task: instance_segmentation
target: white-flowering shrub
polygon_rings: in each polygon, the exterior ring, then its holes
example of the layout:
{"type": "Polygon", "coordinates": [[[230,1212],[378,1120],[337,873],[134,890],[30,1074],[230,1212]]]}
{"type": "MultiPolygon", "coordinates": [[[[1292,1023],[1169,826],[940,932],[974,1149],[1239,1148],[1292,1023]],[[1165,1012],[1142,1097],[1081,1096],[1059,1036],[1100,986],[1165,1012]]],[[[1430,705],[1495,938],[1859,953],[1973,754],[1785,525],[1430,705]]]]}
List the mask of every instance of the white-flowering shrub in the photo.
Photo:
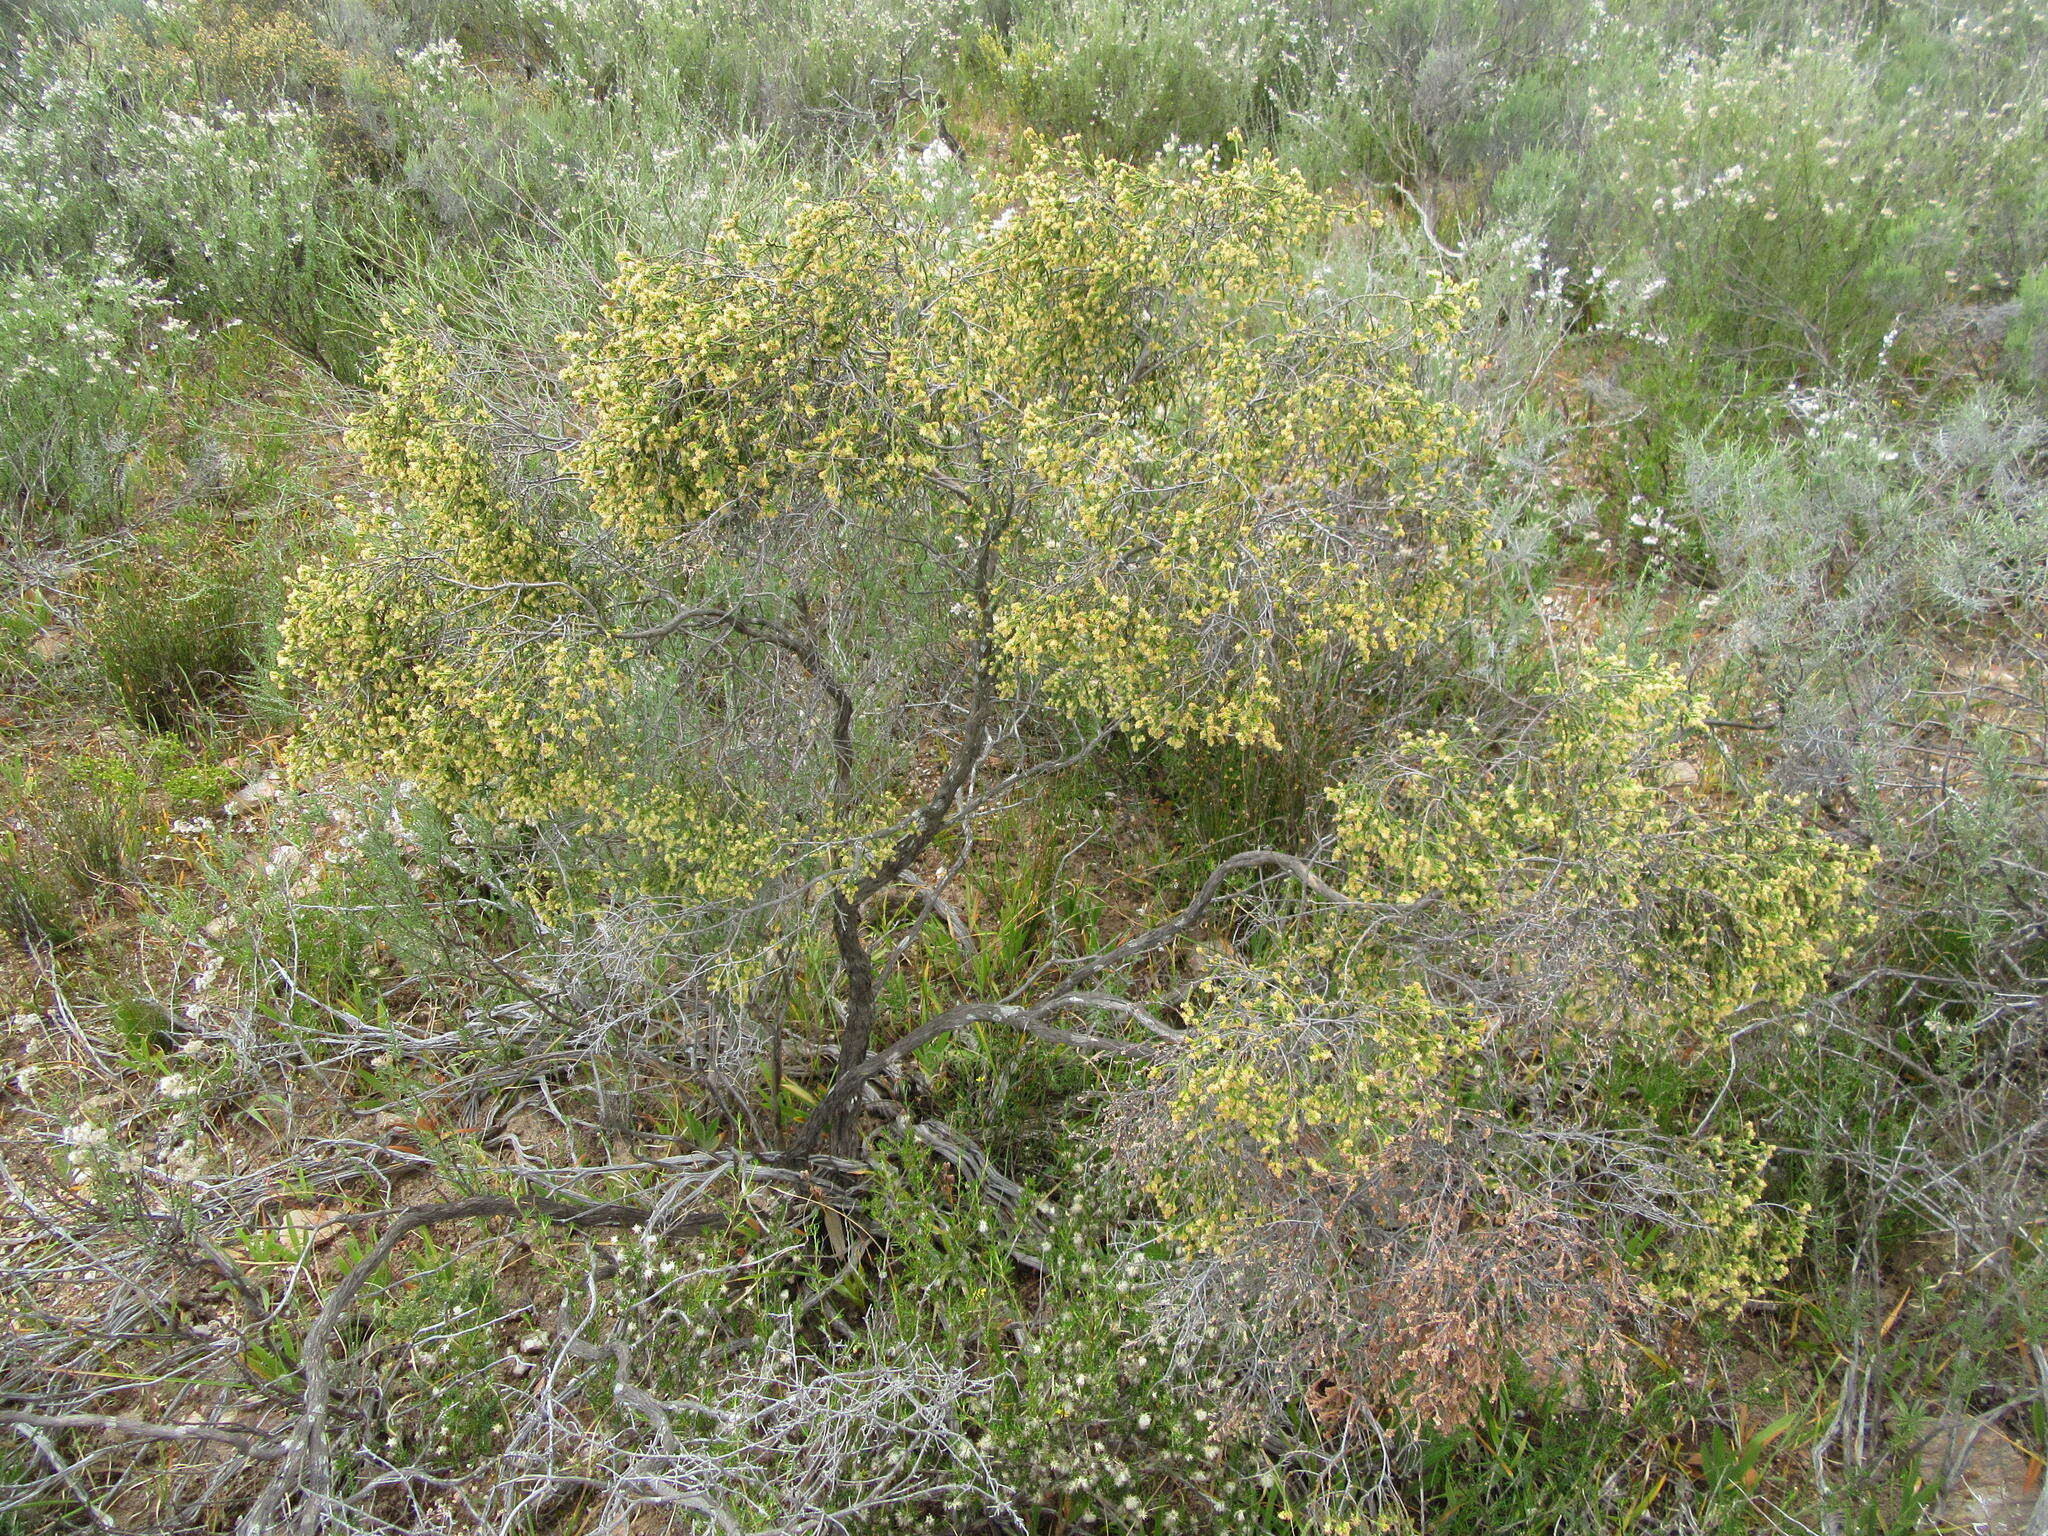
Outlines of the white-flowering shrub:
{"type": "Polygon", "coordinates": [[[1855,48],[1852,38],[1825,34],[1788,48],[1757,41],[1670,61],[1654,82],[1637,77],[1589,93],[1590,136],[1573,213],[1581,260],[1596,262],[1626,254],[1642,281],[1664,280],[1655,311],[1675,332],[1711,341],[1742,366],[1776,375],[1880,362],[1898,344],[1900,327],[1955,301],[1975,301],[2018,280],[2013,264],[2039,252],[2048,228],[2037,212],[2048,180],[2048,101],[2034,84],[2003,99],[1964,102],[1894,78],[1881,58],[1855,48]]]}
{"type": "Polygon", "coordinates": [[[89,515],[104,509],[118,492],[122,466],[154,408],[164,363],[184,344],[184,326],[168,309],[161,284],[141,275],[120,252],[95,255],[73,269],[50,267],[0,274],[0,510],[7,519],[37,526],[63,511],[89,515]]]}

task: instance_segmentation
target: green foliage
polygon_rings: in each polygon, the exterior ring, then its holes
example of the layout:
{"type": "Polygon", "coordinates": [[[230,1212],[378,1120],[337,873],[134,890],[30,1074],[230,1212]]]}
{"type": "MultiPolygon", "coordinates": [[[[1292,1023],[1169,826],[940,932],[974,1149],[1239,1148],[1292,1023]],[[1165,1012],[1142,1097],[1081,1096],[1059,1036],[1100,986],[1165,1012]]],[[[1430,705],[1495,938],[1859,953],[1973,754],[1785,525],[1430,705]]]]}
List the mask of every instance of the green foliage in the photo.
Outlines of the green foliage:
{"type": "Polygon", "coordinates": [[[1636,280],[1663,283],[1655,309],[1677,337],[1706,341],[1742,367],[1782,377],[1803,369],[1866,367],[1879,360],[1904,317],[1926,315],[1957,284],[1983,286],[1992,273],[1968,270],[1970,251],[1989,255],[1983,229],[2030,216],[2011,203],[2013,170],[2035,163],[2036,104],[2023,99],[1977,111],[1887,91],[1880,68],[1839,43],[1824,40],[1786,50],[1742,47],[1682,66],[1663,89],[1616,103],[1594,100],[1591,179],[1606,203],[1579,216],[1637,255],[1636,280]],[[1958,110],[1973,124],[1968,134],[1951,126],[1958,110]]]}
{"type": "Polygon", "coordinates": [[[2021,388],[2048,389],[2048,267],[2041,267],[2029,273],[2019,284],[2017,295],[2018,312],[2007,333],[2004,351],[2007,369],[2013,383],[2021,388]]]}
{"type": "Polygon", "coordinates": [[[409,1261],[410,1274],[370,1310],[371,1343],[399,1389],[383,1401],[371,1442],[383,1455],[453,1471],[473,1463],[501,1444],[509,1424],[516,1385],[505,1380],[501,1368],[517,1338],[510,1333],[520,1314],[502,1302],[492,1269],[473,1259],[443,1251],[429,1236],[409,1261]]]}
{"type": "Polygon", "coordinates": [[[1675,1474],[1658,1440],[1670,1430],[1671,1410],[1662,1390],[1625,1416],[1572,1405],[1524,1386],[1491,1404],[1466,1431],[1426,1435],[1416,1462],[1414,1501],[1433,1531],[1488,1536],[1506,1520],[1533,1529],[1625,1529],[1644,1520],[1675,1474]]]}
{"type": "Polygon", "coordinates": [[[1019,8],[1022,13],[1007,31],[982,30],[970,36],[960,51],[958,95],[969,121],[980,111],[1014,116],[1046,136],[1078,135],[1111,153],[1142,158],[1173,144],[1220,145],[1251,130],[1269,128],[1286,108],[1306,96],[1308,63],[1293,53],[1300,35],[1285,7],[1253,11],[1201,1],[1155,7],[1108,0],[1104,3],[1019,8]]]}
{"type": "Polygon", "coordinates": [[[14,756],[0,762],[0,810],[8,825],[0,837],[0,900],[6,901],[6,931],[25,942],[62,944],[79,935],[84,915],[106,908],[129,887],[152,840],[161,835],[172,813],[191,810],[195,801],[210,806],[222,789],[224,776],[203,756],[176,739],[156,738],[77,749],[49,762],[14,756]]]}
{"type": "Polygon", "coordinates": [[[68,893],[48,871],[43,855],[21,833],[9,831],[0,843],[0,928],[21,945],[34,949],[70,943],[80,932],[68,913],[68,893]]]}
{"type": "Polygon", "coordinates": [[[168,313],[162,285],[138,273],[123,255],[88,255],[73,268],[49,267],[0,272],[0,466],[0,506],[13,524],[27,532],[93,531],[120,508],[126,463],[152,419],[168,361],[184,346],[178,321],[168,313]]]}
{"type": "Polygon", "coordinates": [[[147,998],[125,998],[114,1003],[110,1010],[110,1022],[117,1036],[133,1059],[145,1065],[157,1063],[174,1042],[177,1023],[161,1005],[147,998]]]}
{"type": "Polygon", "coordinates": [[[88,750],[41,768],[10,763],[11,788],[22,803],[33,808],[48,867],[66,883],[74,900],[98,901],[113,893],[133,868],[155,816],[149,801],[150,766],[121,753],[95,753],[88,750]]]}
{"type": "MultiPolygon", "coordinates": [[[[120,283],[153,304],[167,299],[187,321],[270,326],[301,348],[339,364],[350,356],[349,303],[354,264],[348,226],[351,193],[334,172],[317,111],[292,96],[291,50],[319,52],[304,25],[198,1],[155,9],[75,42],[36,37],[14,62],[21,85],[0,108],[0,130],[10,154],[0,181],[0,260],[21,276],[88,265],[121,281],[96,287],[94,304],[139,303],[120,283]]],[[[124,341],[136,330],[133,320],[116,332],[124,341]]],[[[122,361],[119,347],[99,367],[122,361]]]]}
{"type": "MultiPolygon", "coordinates": [[[[796,803],[687,781],[682,763],[638,766],[646,748],[619,731],[620,702],[653,684],[632,633],[591,622],[605,611],[673,612],[759,640],[773,625],[719,606],[755,582],[804,614],[838,590],[875,600],[884,557],[907,545],[902,581],[958,594],[951,612],[1010,688],[1149,737],[1278,744],[1294,676],[1331,651],[1402,654],[1440,633],[1455,604],[1448,569],[1473,532],[1454,479],[1463,423],[1416,352],[1448,341],[1461,301],[1452,287],[1378,315],[1322,304],[1269,250],[1297,248],[1321,223],[1305,185],[1265,164],[1182,160],[1133,169],[1045,149],[979,191],[972,217],[949,218],[916,188],[880,179],[858,197],[795,208],[784,231],[753,238],[728,230],[697,263],[626,262],[601,326],[574,342],[568,378],[588,425],[565,461],[589,507],[510,495],[485,447],[486,403],[463,395],[455,360],[414,337],[394,340],[352,442],[392,499],[362,510],[351,557],[303,572],[286,626],[285,666],[311,689],[314,727],[305,744],[417,774],[439,804],[525,822],[572,816],[657,858],[682,891],[750,890],[795,835],[796,803]],[[596,562],[587,552],[614,538],[633,553],[596,562]],[[424,571],[412,555],[445,550],[445,570],[424,571]]],[[[860,759],[894,704],[885,693],[858,701],[831,764],[834,835],[861,827],[847,793],[879,787],[860,759]]],[[[835,670],[852,631],[781,647],[817,676],[835,670]]],[[[722,704],[698,731],[715,740],[751,718],[722,704]]],[[[881,608],[854,609],[859,626],[893,623],[881,608]]]]}
{"type": "Polygon", "coordinates": [[[122,558],[99,572],[91,636],[101,673],[133,724],[159,732],[193,726],[232,706],[241,687],[254,676],[258,662],[256,606],[262,599],[262,576],[253,558],[203,522],[173,522],[146,537],[122,558]]]}
{"type": "Polygon", "coordinates": [[[1125,1110],[1130,1163],[1186,1245],[1234,1271],[1240,1317],[1270,1358],[1325,1361],[1437,1424],[1460,1422],[1508,1381],[1507,1360],[1540,1361],[1547,1386],[1563,1390],[1583,1376],[1619,1391],[1634,1360],[1624,1338],[1659,1304],[1695,1315],[1733,1309],[1779,1279],[1799,1241],[1800,1217],[1768,1200],[1762,1171],[1773,1153],[1749,1128],[1680,1130],[1715,1083],[1695,1063],[1741,1021],[1803,1001],[1866,926],[1859,902],[1870,864],[1761,797],[1726,805],[1672,785],[1673,749],[1703,722],[1676,674],[1597,652],[1557,671],[1547,709],[1501,733],[1453,730],[1408,735],[1334,790],[1336,846],[1363,911],[1289,922],[1255,964],[1223,963],[1188,1006],[1187,1046],[1125,1110]],[[1649,1095],[1631,1087],[1675,1068],[1677,1081],[1649,1095]]]}

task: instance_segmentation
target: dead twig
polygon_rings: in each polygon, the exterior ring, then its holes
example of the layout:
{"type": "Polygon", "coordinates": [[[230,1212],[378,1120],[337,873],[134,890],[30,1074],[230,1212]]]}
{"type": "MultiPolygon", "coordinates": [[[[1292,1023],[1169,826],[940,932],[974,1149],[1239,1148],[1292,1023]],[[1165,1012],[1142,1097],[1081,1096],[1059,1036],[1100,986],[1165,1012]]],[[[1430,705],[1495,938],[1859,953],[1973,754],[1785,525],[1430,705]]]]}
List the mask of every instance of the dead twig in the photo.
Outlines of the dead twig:
{"type": "Polygon", "coordinates": [[[89,1430],[131,1438],[167,1441],[213,1443],[230,1447],[256,1460],[275,1460],[285,1454],[285,1449],[264,1432],[235,1426],[207,1423],[158,1423],[127,1416],[84,1413],[43,1413],[0,1409],[0,1424],[46,1430],[89,1430]]]}
{"type": "MultiPolygon", "coordinates": [[[[412,1207],[397,1212],[376,1245],[342,1278],[311,1324],[299,1349],[303,1382],[299,1413],[281,1452],[284,1463],[238,1523],[238,1536],[267,1536],[285,1528],[279,1512],[287,1499],[298,1494],[297,1529],[308,1536],[321,1529],[332,1488],[332,1463],[327,1436],[334,1363],[331,1349],[341,1320],[366,1283],[382,1268],[405,1236],[423,1227],[450,1221],[524,1215],[577,1227],[643,1225],[651,1214],[642,1207],[619,1203],[585,1204],[540,1198],[522,1200],[507,1196],[485,1195],[412,1207]]],[[[684,1230],[704,1230],[724,1218],[706,1213],[683,1218],[684,1230]]]]}

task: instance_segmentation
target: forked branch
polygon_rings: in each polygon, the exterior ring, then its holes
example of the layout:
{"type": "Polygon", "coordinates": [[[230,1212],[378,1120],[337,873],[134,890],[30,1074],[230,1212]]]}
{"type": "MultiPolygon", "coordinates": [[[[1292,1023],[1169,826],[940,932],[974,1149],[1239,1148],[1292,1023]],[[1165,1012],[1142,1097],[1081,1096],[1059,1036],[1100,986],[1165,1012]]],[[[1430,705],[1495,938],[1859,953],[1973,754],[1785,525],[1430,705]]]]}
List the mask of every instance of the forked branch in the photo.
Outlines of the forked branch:
{"type": "Polygon", "coordinates": [[[880,1050],[867,1053],[856,1063],[845,1062],[785,1152],[792,1161],[809,1157],[846,1116],[863,1086],[930,1042],[950,1032],[978,1022],[998,1023],[1031,1036],[1082,1049],[1127,1055],[1151,1055],[1157,1046],[1061,1030],[1045,1022],[1056,1014],[1094,1009],[1135,1014],[1157,1030],[1157,1023],[1128,1000],[1090,990],[1102,976],[1184,936],[1218,900],[1231,876],[1251,869],[1269,869],[1290,877],[1311,893],[1337,906],[1356,906],[1358,902],[1326,882],[1303,858],[1273,850],[1253,850],[1224,859],[1214,868],[1196,895],[1173,916],[1112,948],[1074,962],[1065,978],[1048,994],[1029,1006],[997,1001],[971,1001],[939,1013],[880,1050]]]}

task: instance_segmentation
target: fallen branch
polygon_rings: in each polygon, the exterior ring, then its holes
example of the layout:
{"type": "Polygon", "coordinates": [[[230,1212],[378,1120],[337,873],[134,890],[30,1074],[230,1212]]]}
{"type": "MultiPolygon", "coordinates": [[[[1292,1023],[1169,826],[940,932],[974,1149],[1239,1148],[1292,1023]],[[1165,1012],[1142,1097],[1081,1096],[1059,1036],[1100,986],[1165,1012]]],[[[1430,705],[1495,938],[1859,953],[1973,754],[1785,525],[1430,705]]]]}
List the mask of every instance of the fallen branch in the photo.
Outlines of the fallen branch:
{"type": "Polygon", "coordinates": [[[284,1446],[269,1442],[275,1437],[257,1430],[209,1423],[159,1423],[125,1416],[84,1413],[40,1413],[16,1410],[0,1410],[0,1425],[49,1430],[91,1430],[138,1439],[215,1443],[230,1447],[257,1460],[273,1460],[285,1454],[284,1446]]]}
{"type": "MultiPolygon", "coordinates": [[[[295,1490],[300,1496],[296,1525],[301,1533],[318,1532],[332,1487],[332,1462],[327,1441],[333,1366],[331,1350],[341,1319],[369,1279],[386,1263],[400,1242],[416,1229],[448,1221],[522,1215],[577,1227],[644,1225],[651,1213],[640,1207],[623,1203],[587,1204],[549,1199],[486,1195],[401,1209],[366,1256],[350,1269],[321,1308],[301,1343],[300,1355],[303,1384],[299,1413],[280,1453],[284,1462],[236,1526],[238,1536],[267,1536],[284,1528],[278,1510],[295,1490]]],[[[723,1222],[722,1215],[706,1213],[690,1217],[669,1230],[702,1231],[723,1222]]]]}

